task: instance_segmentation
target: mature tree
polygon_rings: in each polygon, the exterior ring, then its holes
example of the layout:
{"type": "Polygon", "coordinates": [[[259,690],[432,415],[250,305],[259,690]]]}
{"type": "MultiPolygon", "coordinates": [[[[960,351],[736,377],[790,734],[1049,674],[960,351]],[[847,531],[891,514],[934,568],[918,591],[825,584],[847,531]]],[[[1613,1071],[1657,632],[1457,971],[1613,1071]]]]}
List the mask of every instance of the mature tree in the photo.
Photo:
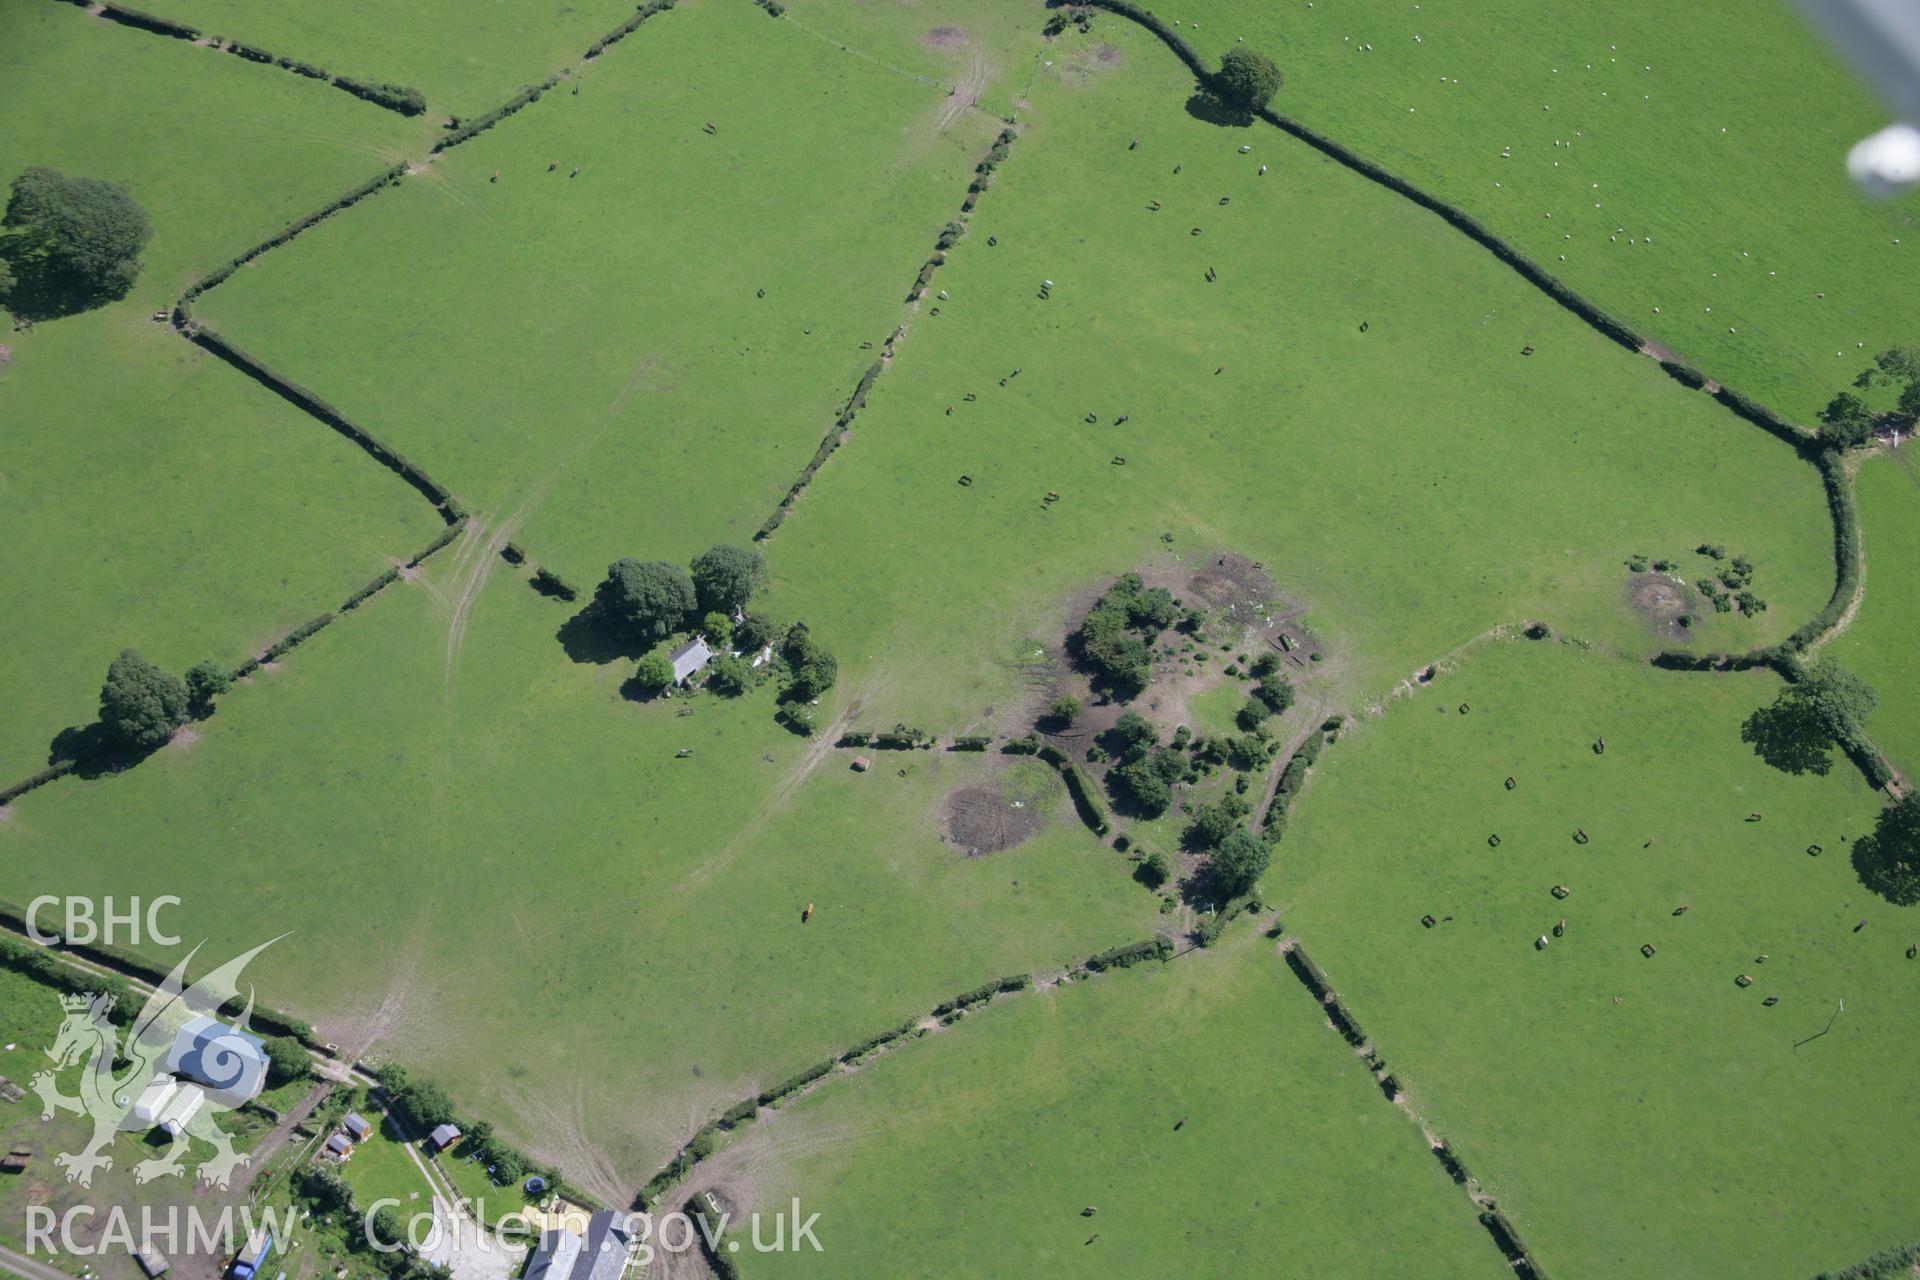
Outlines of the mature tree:
{"type": "Polygon", "coordinates": [[[736,696],[744,692],[751,683],[752,669],[746,660],[728,655],[722,655],[712,660],[707,669],[706,686],[718,693],[729,696],[736,696]]]}
{"type": "Polygon", "coordinates": [[[1251,113],[1264,108],[1283,84],[1283,73],[1269,58],[1251,49],[1236,47],[1223,56],[1221,68],[1214,78],[1215,86],[1223,100],[1231,106],[1251,113]]]}
{"type": "Polygon", "coordinates": [[[273,1086],[293,1080],[304,1079],[312,1072],[312,1060],[303,1045],[295,1037],[283,1035],[267,1039],[264,1045],[268,1060],[268,1082],[273,1086]]]}
{"type": "Polygon", "coordinates": [[[734,633],[734,627],[730,617],[726,613],[715,611],[706,613],[701,622],[701,631],[711,644],[718,648],[727,648],[731,646],[734,633]]]}
{"type": "Polygon", "coordinates": [[[614,562],[595,593],[594,604],[607,622],[630,637],[641,640],[656,640],[680,629],[694,610],[696,598],[694,584],[686,571],[668,562],[643,562],[629,558],[614,562]]]}
{"type": "Polygon", "coordinates": [[[1912,383],[1920,380],[1920,346],[1901,346],[1880,352],[1874,358],[1874,364],[1856,377],[1854,384],[1857,388],[1866,389],[1896,383],[1912,383]]]}
{"type": "Polygon", "coordinates": [[[1818,415],[1823,425],[1820,434],[1822,441],[1832,448],[1839,450],[1854,448],[1869,441],[1872,437],[1875,425],[1873,415],[1862,400],[1849,392],[1839,392],[1818,415]]]}
{"type": "Polygon", "coordinates": [[[763,557],[756,552],[722,544],[711,548],[692,561],[692,577],[701,610],[729,615],[743,606],[766,581],[766,566],[763,557]]]}
{"type": "Polygon", "coordinates": [[[1897,403],[1896,412],[1909,418],[1920,418],[1920,380],[1915,380],[1907,385],[1902,392],[1897,403]]]}
{"type": "Polygon", "coordinates": [[[6,295],[17,284],[17,278],[4,258],[0,258],[0,297],[6,295]]]}
{"type": "Polygon", "coordinates": [[[1128,801],[1139,814],[1146,817],[1156,817],[1166,812],[1173,800],[1170,784],[1148,759],[1141,759],[1117,767],[1110,772],[1109,778],[1117,794],[1128,801]]]}
{"type": "Polygon", "coordinates": [[[748,611],[734,630],[734,640],[737,648],[744,652],[756,654],[770,644],[776,638],[776,629],[771,619],[764,614],[748,611]]]}
{"type": "Polygon", "coordinates": [[[1852,858],[1857,874],[1866,887],[1897,905],[1913,905],[1920,902],[1920,792],[1910,791],[1893,805],[1881,811],[1873,833],[1855,842],[1852,858]]]}
{"type": "Polygon", "coordinates": [[[1211,857],[1209,864],[1215,887],[1222,897],[1236,897],[1251,890],[1268,869],[1271,861],[1271,848],[1267,843],[1244,828],[1236,828],[1219,843],[1211,857]]]}
{"type": "Polygon", "coordinates": [[[783,655],[790,677],[785,696],[792,701],[811,701],[830,689],[837,679],[837,660],[814,640],[804,624],[797,623],[788,631],[783,648],[783,655]]]}
{"type": "Polygon", "coordinates": [[[642,689],[656,691],[667,687],[673,680],[673,666],[663,652],[653,651],[643,656],[637,664],[634,676],[635,683],[642,689]]]}
{"type": "Polygon", "coordinates": [[[399,1113],[418,1134],[423,1135],[442,1124],[451,1123],[454,1118],[453,1103],[442,1087],[429,1080],[412,1080],[393,1094],[392,1101],[399,1113]]]}
{"type": "Polygon", "coordinates": [[[1272,709],[1265,701],[1258,697],[1251,697],[1236,711],[1236,723],[1241,729],[1251,731],[1256,729],[1269,717],[1273,714],[1272,709]]]}
{"type": "Polygon", "coordinates": [[[391,1205],[383,1205],[367,1219],[366,1224],[369,1245],[391,1248],[407,1244],[406,1229],[395,1207],[391,1205]]]}
{"type": "Polygon", "coordinates": [[[197,663],[186,672],[184,679],[191,707],[197,714],[203,714],[210,710],[215,697],[230,690],[235,678],[231,668],[213,659],[208,659],[197,663]]]}
{"type": "Polygon", "coordinates": [[[1285,677],[1269,671],[1262,676],[1255,688],[1254,695],[1276,714],[1285,712],[1293,703],[1294,692],[1290,682],[1285,677]]]}
{"type": "Polygon", "coordinates": [[[1196,811],[1185,835],[1190,847],[1203,850],[1216,848],[1235,830],[1251,808],[1246,801],[1236,794],[1229,792],[1216,803],[1203,806],[1196,811]]]}
{"type": "Polygon", "coordinates": [[[1842,743],[1862,726],[1876,705],[1877,699],[1871,687],[1829,657],[1813,664],[1802,679],[1787,689],[1782,696],[1797,699],[1810,709],[1816,721],[1831,740],[1842,743]]]}
{"type": "Polygon", "coordinates": [[[1771,705],[1754,710],[1742,725],[1742,736],[1768,764],[1787,772],[1825,774],[1831,768],[1831,747],[1848,742],[1873,709],[1876,699],[1870,687],[1829,658],[1812,665],[1799,681],[1786,687],[1771,705]]]}
{"type": "Polygon", "coordinates": [[[1050,713],[1054,719],[1062,724],[1070,725],[1083,709],[1082,699],[1071,695],[1063,695],[1054,699],[1050,705],[1050,713]]]}
{"type": "Polygon", "coordinates": [[[1165,855],[1157,850],[1148,854],[1135,871],[1135,879],[1150,888],[1159,888],[1171,877],[1171,867],[1165,855]]]}
{"type": "Polygon", "coordinates": [[[189,707],[188,691],[184,681],[144,660],[135,650],[126,649],[111,663],[100,697],[100,720],[115,743],[128,749],[143,750],[159,746],[187,719],[189,707]]]}
{"type": "Polygon", "coordinates": [[[63,294],[80,303],[123,298],[140,272],[139,255],[151,234],[147,216],[121,184],[94,179],[69,177],[42,165],[25,169],[13,182],[2,226],[9,232],[0,244],[15,273],[44,295],[63,294]]]}
{"type": "Polygon", "coordinates": [[[1144,717],[1134,712],[1124,712],[1117,718],[1112,731],[1115,737],[1126,750],[1154,745],[1157,741],[1157,734],[1152,724],[1144,717]]]}

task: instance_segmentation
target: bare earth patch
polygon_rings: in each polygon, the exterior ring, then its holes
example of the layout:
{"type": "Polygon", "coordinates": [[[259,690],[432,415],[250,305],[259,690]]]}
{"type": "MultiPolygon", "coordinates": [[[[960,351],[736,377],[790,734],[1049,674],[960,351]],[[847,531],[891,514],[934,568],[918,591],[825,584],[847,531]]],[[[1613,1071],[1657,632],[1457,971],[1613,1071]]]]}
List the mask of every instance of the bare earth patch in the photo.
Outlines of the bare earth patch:
{"type": "Polygon", "coordinates": [[[947,839],[971,857],[979,857],[1013,848],[1035,836],[1046,822],[1046,815],[1033,804],[1006,796],[997,784],[971,784],[950,791],[943,804],[943,823],[947,839]]]}
{"type": "Polygon", "coordinates": [[[929,47],[943,49],[960,47],[968,43],[968,37],[962,29],[955,26],[945,25],[934,28],[927,33],[924,42],[929,47]]]}
{"type": "Polygon", "coordinates": [[[1645,572],[1632,575],[1625,588],[1628,605],[1643,618],[1654,633],[1669,638],[1684,638],[1688,633],[1679,621],[1682,616],[1698,613],[1698,603],[1691,588],[1658,572],[1645,572]]]}

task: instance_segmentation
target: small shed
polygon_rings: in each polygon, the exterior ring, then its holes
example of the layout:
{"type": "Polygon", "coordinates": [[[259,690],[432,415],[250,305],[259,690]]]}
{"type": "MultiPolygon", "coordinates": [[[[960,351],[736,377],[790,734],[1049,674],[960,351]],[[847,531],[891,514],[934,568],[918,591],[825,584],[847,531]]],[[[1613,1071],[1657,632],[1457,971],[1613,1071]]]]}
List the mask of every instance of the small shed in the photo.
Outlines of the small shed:
{"type": "Polygon", "coordinates": [[[429,1138],[429,1143],[435,1152],[441,1152],[454,1145],[461,1138],[461,1131],[450,1123],[444,1123],[433,1130],[429,1138]]]}
{"type": "Polygon", "coordinates": [[[20,1173],[26,1170],[32,1152],[25,1148],[13,1148],[4,1157],[0,1157],[0,1172],[11,1173],[20,1173]]]}
{"type": "Polygon", "coordinates": [[[871,766],[870,760],[866,755],[855,756],[851,766],[854,771],[861,772],[867,771],[871,766]]]}
{"type": "Polygon", "coordinates": [[[668,658],[672,668],[672,677],[675,684],[682,684],[705,667],[711,661],[713,654],[704,637],[697,636],[670,653],[668,658]]]}
{"type": "Polygon", "coordinates": [[[368,1121],[357,1113],[350,1112],[343,1118],[342,1127],[353,1142],[364,1142],[372,1134],[372,1127],[368,1121]]]}
{"type": "Polygon", "coordinates": [[[170,1269],[170,1264],[166,1258],[153,1248],[151,1242],[144,1243],[134,1254],[135,1259],[149,1280],[156,1280],[170,1269]]]}
{"type": "Polygon", "coordinates": [[[329,1154],[343,1160],[350,1156],[353,1150],[353,1143],[344,1133],[335,1133],[328,1138],[325,1144],[325,1151],[329,1154]]]}

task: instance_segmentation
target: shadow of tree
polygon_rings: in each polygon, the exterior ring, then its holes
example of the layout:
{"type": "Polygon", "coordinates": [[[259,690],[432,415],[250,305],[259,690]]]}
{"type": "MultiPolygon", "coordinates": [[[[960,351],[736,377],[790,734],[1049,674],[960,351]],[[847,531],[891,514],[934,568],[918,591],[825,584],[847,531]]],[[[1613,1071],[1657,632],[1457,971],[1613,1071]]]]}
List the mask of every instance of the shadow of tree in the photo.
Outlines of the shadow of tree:
{"type": "Polygon", "coordinates": [[[576,663],[603,665],[622,660],[636,660],[652,647],[634,640],[607,624],[594,604],[590,603],[563,622],[556,632],[556,638],[570,659],[576,663]]]}
{"type": "Polygon", "coordinates": [[[0,258],[7,259],[16,280],[4,297],[6,309],[22,319],[35,322],[59,319],[117,301],[125,296],[130,286],[113,291],[92,287],[45,258],[25,251],[24,242],[17,234],[0,238],[0,258]]]}
{"type": "Polygon", "coordinates": [[[1910,794],[1878,815],[1874,832],[1855,841],[1851,857],[1852,864],[1863,886],[1895,905],[1910,906],[1920,903],[1920,796],[1910,794]]]}
{"type": "Polygon", "coordinates": [[[104,725],[97,721],[86,725],[68,727],[55,735],[49,747],[48,764],[54,765],[66,760],[76,761],[72,776],[91,780],[123,772],[143,761],[165,744],[143,749],[127,748],[115,742],[104,725]]]}
{"type": "Polygon", "coordinates": [[[1254,123],[1254,116],[1244,109],[1228,103],[1216,95],[1205,90],[1196,90],[1185,103],[1186,112],[1196,120],[1226,128],[1248,128],[1254,123]]]}
{"type": "Polygon", "coordinates": [[[1767,764],[1788,773],[1826,775],[1832,767],[1831,740],[1811,710],[1797,702],[1785,701],[1756,709],[1742,724],[1741,736],[1767,764]]]}

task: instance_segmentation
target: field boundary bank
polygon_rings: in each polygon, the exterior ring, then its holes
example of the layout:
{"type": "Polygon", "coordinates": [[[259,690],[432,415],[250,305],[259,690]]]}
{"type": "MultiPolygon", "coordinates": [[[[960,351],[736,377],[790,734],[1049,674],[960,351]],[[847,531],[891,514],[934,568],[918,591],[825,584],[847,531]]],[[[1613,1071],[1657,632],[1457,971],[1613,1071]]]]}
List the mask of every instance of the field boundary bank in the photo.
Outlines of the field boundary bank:
{"type": "Polygon", "coordinates": [[[1337,993],[1325,972],[1310,957],[1297,937],[1284,941],[1280,948],[1290,971],[1320,1006],[1330,1026],[1364,1060],[1384,1098],[1407,1113],[1425,1136],[1432,1154],[1455,1184],[1461,1187],[1473,1205],[1479,1224],[1487,1231],[1514,1274],[1522,1280],[1546,1280],[1546,1275],[1514,1226],[1491,1197],[1485,1195],[1448,1140],[1436,1134],[1408,1102],[1401,1081],[1387,1066],[1386,1060],[1337,993]]]}
{"type": "Polygon", "coordinates": [[[687,1181],[702,1163],[718,1153],[718,1137],[760,1117],[762,1111],[777,1112],[786,1102],[817,1090],[827,1078],[855,1074],[887,1055],[906,1041],[950,1026],[1002,997],[1013,998],[1022,993],[1090,980],[1114,969],[1128,968],[1151,959],[1166,963],[1182,955],[1171,937],[1157,932],[1147,938],[1085,957],[1054,978],[1037,979],[1027,972],[995,979],[936,1004],[928,1013],[914,1015],[894,1027],[870,1037],[736,1103],[700,1127],[668,1163],[635,1196],[632,1207],[643,1212],[659,1204],[670,1191],[687,1181]]]}
{"type": "Polygon", "coordinates": [[[57,0],[95,16],[145,33],[176,39],[214,51],[230,53],[252,63],[274,67],[335,87],[369,104],[408,117],[424,114],[427,104],[424,95],[413,87],[382,82],[332,71],[310,63],[229,38],[204,33],[195,27],[108,0],[57,0]]]}
{"type": "MultiPolygon", "coordinates": [[[[896,343],[907,331],[907,324],[898,325],[881,346],[880,355],[866,371],[808,462],[769,516],[752,535],[755,543],[765,543],[778,530],[821,468],[846,439],[874,384],[892,363],[896,343]]],[[[950,222],[937,239],[935,249],[920,271],[904,299],[912,307],[924,299],[940,267],[948,260],[949,251],[968,233],[971,215],[984,192],[992,185],[993,176],[1019,134],[1011,123],[1002,129],[975,168],[956,222],[950,222]]]]}
{"type": "MultiPolygon", "coordinates": [[[[467,523],[467,513],[453,494],[424,470],[316,394],[288,378],[192,317],[191,302],[225,282],[241,267],[286,244],[314,226],[403,180],[415,167],[405,162],[392,165],[192,282],[164,315],[175,334],[207,351],[328,428],[347,438],[375,461],[404,480],[432,505],[447,528],[431,544],[357,591],[337,609],[318,615],[236,669],[236,677],[250,675],[365,601],[455,539],[467,523]]],[[[104,773],[117,773],[139,762],[112,751],[99,751],[60,760],[0,791],[0,808],[40,787],[82,769],[98,766],[104,773]]],[[[434,142],[427,160],[473,137],[533,102],[567,75],[571,66],[434,142]]],[[[651,0],[626,21],[593,43],[582,58],[589,62],[657,14],[676,7],[677,0],[651,0]]],[[[173,37],[199,41],[197,30],[108,2],[115,20],[173,37]]],[[[527,560],[526,552],[515,544],[506,558],[517,564],[527,560]]],[[[94,12],[83,0],[59,0],[94,12]]]]}
{"type": "Polygon", "coordinates": [[[1882,1250],[1838,1271],[1823,1271],[1814,1276],[1811,1280],[1901,1280],[1913,1274],[1916,1267],[1920,1267],[1920,1240],[1882,1250]]]}
{"type": "MultiPolygon", "coordinates": [[[[1655,655],[1654,665],[1669,669],[1724,670],[1770,664],[1792,683],[1803,677],[1797,655],[1823,642],[1847,615],[1860,579],[1860,529],[1851,476],[1839,455],[1820,447],[1820,436],[1682,361],[1657,357],[1655,344],[1564,283],[1471,214],[1417,186],[1305,124],[1263,106],[1251,114],[1355,172],[1441,218],[1603,336],[1640,356],[1656,359],[1663,371],[1689,389],[1703,391],[1733,414],[1787,444],[1820,472],[1833,525],[1835,585],[1824,608],[1783,641],[1736,656],[1667,650],[1655,655]]],[[[1137,23],[1165,44],[1204,87],[1215,79],[1196,49],[1151,11],[1128,0],[1078,0],[1137,23]]],[[[1841,746],[1877,790],[1897,777],[1885,757],[1863,732],[1841,746]]]]}
{"type": "MultiPolygon", "coordinates": [[[[459,515],[431,541],[401,564],[391,567],[350,594],[339,607],[311,618],[232,670],[236,682],[277,661],[343,615],[358,608],[458,538],[467,525],[467,516],[459,515]]],[[[108,747],[60,759],[45,769],[0,790],[0,808],[45,785],[76,772],[93,771],[88,776],[96,778],[117,774],[137,766],[147,755],[131,755],[108,747]]],[[[210,718],[214,709],[208,708],[186,721],[190,724],[210,718]]],[[[5,924],[4,904],[0,904],[0,924],[5,924]]]]}

